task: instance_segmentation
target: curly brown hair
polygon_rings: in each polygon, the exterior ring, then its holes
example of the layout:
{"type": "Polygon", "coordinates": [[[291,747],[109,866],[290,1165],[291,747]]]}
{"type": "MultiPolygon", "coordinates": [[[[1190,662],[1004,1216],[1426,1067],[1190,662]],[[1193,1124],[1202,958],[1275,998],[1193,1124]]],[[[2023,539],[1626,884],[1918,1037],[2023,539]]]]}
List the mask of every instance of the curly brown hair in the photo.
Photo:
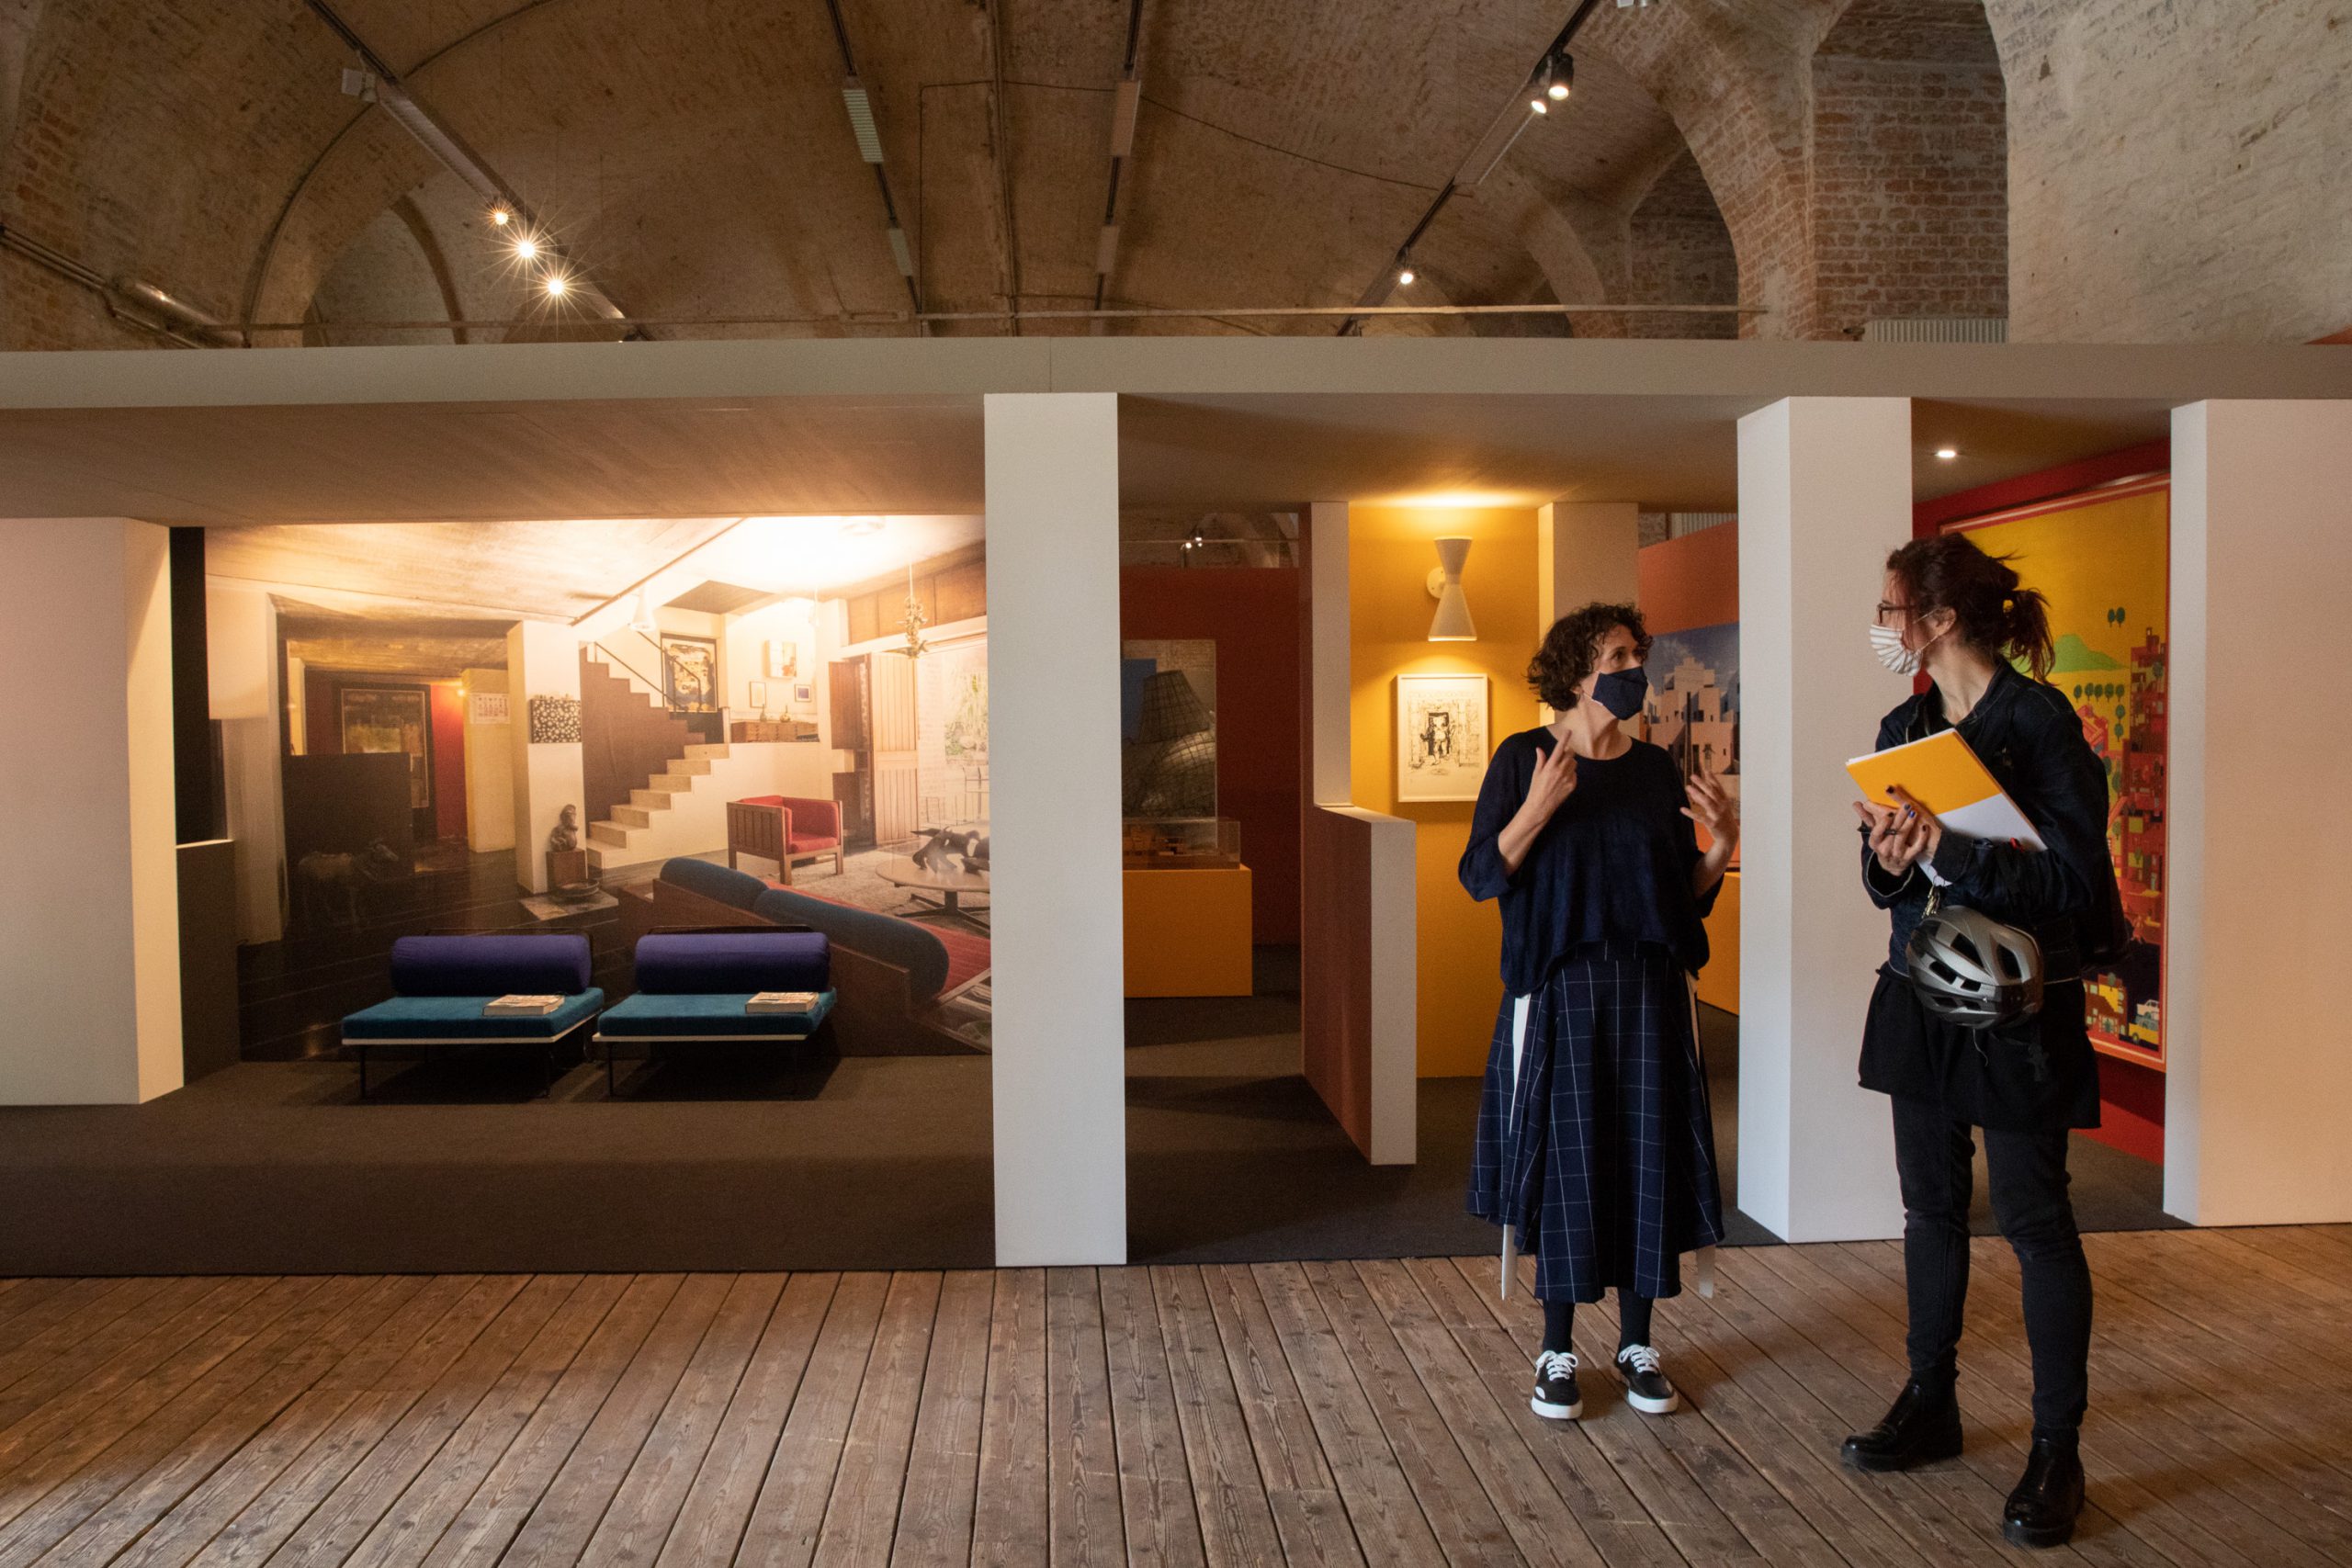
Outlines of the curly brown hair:
{"type": "Polygon", "coordinates": [[[1637,658],[1645,660],[1653,643],[1639,610],[1632,604],[1594,602],[1560,617],[1548,631],[1528,666],[1527,682],[1541,701],[1557,712],[1566,712],[1577,704],[1577,687],[1592,673],[1600,644],[1611,630],[1622,626],[1633,636],[1637,658]]]}

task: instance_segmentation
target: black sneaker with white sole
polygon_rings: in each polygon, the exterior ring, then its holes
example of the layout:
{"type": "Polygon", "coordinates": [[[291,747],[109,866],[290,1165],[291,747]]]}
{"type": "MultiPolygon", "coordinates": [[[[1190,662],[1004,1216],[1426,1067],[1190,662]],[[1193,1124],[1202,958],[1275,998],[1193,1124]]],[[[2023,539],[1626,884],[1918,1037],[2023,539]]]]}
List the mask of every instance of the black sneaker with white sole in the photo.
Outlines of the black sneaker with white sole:
{"type": "Polygon", "coordinates": [[[1535,1385],[1530,1408],[1540,1416],[1555,1420],[1574,1420],[1581,1415],[1581,1401],[1576,1375],[1577,1362],[1573,1351],[1543,1351],[1535,1358],[1535,1385]]]}
{"type": "Polygon", "coordinates": [[[1645,1344],[1623,1347],[1616,1357],[1617,1367],[1626,1384],[1628,1403],[1635,1409],[1653,1416],[1671,1413],[1679,1407],[1679,1399],[1678,1392],[1661,1371],[1661,1359],[1656,1348],[1645,1344]]]}

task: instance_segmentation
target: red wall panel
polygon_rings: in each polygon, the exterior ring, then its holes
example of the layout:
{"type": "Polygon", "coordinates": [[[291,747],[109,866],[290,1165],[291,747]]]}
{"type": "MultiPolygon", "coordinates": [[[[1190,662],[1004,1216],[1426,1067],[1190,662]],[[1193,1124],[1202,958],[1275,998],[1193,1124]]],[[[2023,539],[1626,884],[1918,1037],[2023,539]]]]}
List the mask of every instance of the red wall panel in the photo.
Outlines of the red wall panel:
{"type": "Polygon", "coordinates": [[[1301,678],[1300,574],[1295,568],[1237,569],[1128,568],[1122,570],[1122,637],[1136,639],[1210,639],[1217,644],[1218,810],[1240,823],[1243,861],[1252,869],[1254,940],[1264,944],[1299,941],[1301,764],[1301,678]]]}
{"type": "Polygon", "coordinates": [[[436,833],[441,839],[462,839],[466,834],[465,696],[455,684],[435,684],[429,688],[436,833]]]}

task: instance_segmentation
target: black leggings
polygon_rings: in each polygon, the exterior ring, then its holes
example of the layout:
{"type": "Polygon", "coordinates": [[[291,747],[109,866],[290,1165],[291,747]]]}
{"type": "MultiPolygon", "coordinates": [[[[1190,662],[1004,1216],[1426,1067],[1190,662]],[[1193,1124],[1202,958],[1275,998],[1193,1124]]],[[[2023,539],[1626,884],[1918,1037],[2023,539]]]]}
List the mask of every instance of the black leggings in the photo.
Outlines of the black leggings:
{"type": "MultiPolygon", "coordinates": [[[[1618,1292],[1621,1328],[1620,1349],[1633,1344],[1650,1344],[1654,1300],[1621,1288],[1618,1292]]],[[[1546,1302],[1543,1303],[1546,1318],[1542,1348],[1547,1351],[1572,1349],[1573,1302],[1546,1302]]]]}
{"type": "MultiPolygon", "coordinates": [[[[1984,1130],[1991,1202],[2003,1233],[2018,1258],[2033,1376],[2032,1413],[2037,1434],[2068,1435],[2079,1428],[2087,1402],[2087,1361],[2092,1319],[2092,1282],[2068,1197],[2067,1133],[2026,1134],[1984,1130]]],[[[1973,1183],[1973,1129],[1931,1102],[1897,1097],[1893,1101],[1894,1148],[1905,1218],[1904,1244],[1908,1307],[1907,1349],[1913,1379],[1948,1388],[1956,1378],[1970,1264],[1968,1220],[1973,1183]]]]}

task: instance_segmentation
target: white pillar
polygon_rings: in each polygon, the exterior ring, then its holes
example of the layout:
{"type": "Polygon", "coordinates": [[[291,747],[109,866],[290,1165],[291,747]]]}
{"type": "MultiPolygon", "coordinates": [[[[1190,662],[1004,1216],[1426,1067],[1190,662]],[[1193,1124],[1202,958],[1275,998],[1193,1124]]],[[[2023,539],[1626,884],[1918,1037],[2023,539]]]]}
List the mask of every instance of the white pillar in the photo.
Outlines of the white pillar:
{"type": "Polygon", "coordinates": [[[1560,615],[1594,601],[1632,604],[1637,596],[1638,505],[1631,502],[1556,502],[1538,508],[1538,633],[1547,632],[1560,615]]]}
{"type": "Polygon", "coordinates": [[[0,684],[0,778],[9,807],[0,815],[0,862],[10,868],[13,896],[0,901],[0,1104],[143,1102],[183,1082],[167,533],[163,527],[119,518],[0,521],[0,563],[10,602],[0,620],[0,658],[15,677],[0,684]]]}
{"type": "Polygon", "coordinates": [[[1912,502],[1910,412],[1906,399],[1789,399],[1742,418],[1738,428],[1743,780],[1741,1036],[1738,1163],[1739,1207],[1788,1241],[1887,1237],[1901,1230],[1888,1100],[1857,1087],[1856,1067],[1864,1008],[1887,941],[1887,920],[1863,892],[1845,760],[1871,750],[1881,716],[1906,695],[1904,683],[1882,671],[1863,640],[1890,551],[1909,537],[1912,502]]]}
{"type": "Polygon", "coordinates": [[[546,843],[565,805],[578,806],[580,847],[588,848],[588,821],[584,800],[583,747],[578,741],[531,743],[528,703],[533,696],[580,697],[580,637],[576,628],[563,625],[522,620],[510,628],[507,637],[514,863],[517,886],[533,894],[547,892],[546,843]]]}
{"type": "Polygon", "coordinates": [[[989,394],[984,399],[991,807],[992,1071],[996,1254],[1000,1266],[1124,1263],[1126,1256],[1125,1134],[1120,756],[1117,398],[1112,394],[989,394]]]}
{"type": "Polygon", "coordinates": [[[2352,401],[2208,401],[2174,412],[2167,813],[2165,1211],[2197,1224],[2339,1223],[2352,1220],[2352,1029],[2345,1014],[2341,825],[2352,817],[2352,730],[2340,716],[2346,592],[2352,588],[2352,401]]]}
{"type": "Polygon", "coordinates": [[[226,823],[234,849],[239,942],[262,943],[277,941],[283,934],[284,841],[281,660],[275,604],[266,588],[211,578],[206,583],[209,716],[221,724],[226,823]]]}

